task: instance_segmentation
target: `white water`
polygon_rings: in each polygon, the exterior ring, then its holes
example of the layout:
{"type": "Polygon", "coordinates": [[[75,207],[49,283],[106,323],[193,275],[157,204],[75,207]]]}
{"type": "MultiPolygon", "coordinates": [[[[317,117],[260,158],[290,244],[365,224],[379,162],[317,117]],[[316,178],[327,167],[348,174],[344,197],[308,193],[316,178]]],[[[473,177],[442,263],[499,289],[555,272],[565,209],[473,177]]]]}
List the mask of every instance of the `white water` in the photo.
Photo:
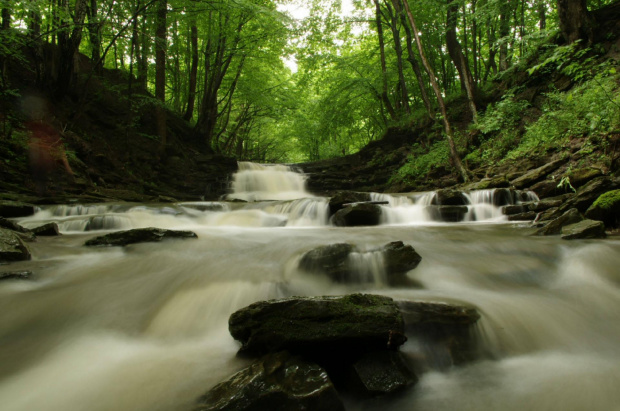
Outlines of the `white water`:
{"type": "MultiPolygon", "coordinates": [[[[319,224],[321,198],[316,203],[274,202],[245,205],[222,203],[199,203],[165,206],[108,206],[78,217],[62,207],[43,210],[37,216],[19,221],[32,226],[44,221],[75,222],[95,216],[123,216],[133,226],[154,226],[194,230],[200,238],[114,248],[87,248],[81,244],[100,233],[69,231],[59,238],[42,238],[30,245],[35,259],[2,267],[2,271],[29,269],[36,273],[33,281],[0,282],[0,410],[5,411],[30,411],[189,410],[198,396],[249,363],[235,356],[239,344],[228,334],[227,319],[232,312],[255,301],[298,295],[333,295],[354,292],[380,293],[399,299],[458,302],[477,307],[482,317],[476,329],[487,355],[480,361],[455,368],[432,362],[414,389],[393,399],[347,402],[348,410],[422,410],[445,411],[547,410],[552,411],[617,410],[620,403],[620,279],[620,241],[614,239],[566,242],[555,237],[530,237],[531,230],[508,224],[383,225],[378,227],[336,228],[319,224]],[[347,285],[296,269],[301,255],[314,247],[340,242],[355,244],[361,252],[350,257],[366,282],[347,285]],[[387,288],[375,250],[396,239],[411,245],[424,257],[418,268],[408,273],[422,288],[387,288]],[[317,213],[317,220],[290,216],[317,213]],[[286,219],[287,227],[266,220],[279,218],[286,219]]],[[[408,356],[419,359],[422,350],[413,337],[401,349],[408,356]]]]}
{"type": "Polygon", "coordinates": [[[238,199],[246,201],[279,200],[290,200],[303,198],[312,196],[305,189],[305,176],[296,172],[288,166],[282,165],[265,165],[248,162],[238,162],[239,170],[233,177],[233,181],[232,185],[233,193],[228,196],[229,199],[238,199]]]}

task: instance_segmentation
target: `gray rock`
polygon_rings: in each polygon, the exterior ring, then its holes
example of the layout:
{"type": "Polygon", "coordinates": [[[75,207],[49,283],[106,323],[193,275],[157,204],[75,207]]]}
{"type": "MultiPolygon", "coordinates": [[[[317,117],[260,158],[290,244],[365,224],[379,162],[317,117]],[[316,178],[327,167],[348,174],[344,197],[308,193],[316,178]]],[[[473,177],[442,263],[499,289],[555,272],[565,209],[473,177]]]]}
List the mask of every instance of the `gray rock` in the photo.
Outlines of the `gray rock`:
{"type": "Polygon", "coordinates": [[[22,233],[26,233],[30,231],[22,226],[12,221],[2,217],[0,217],[0,228],[4,228],[10,230],[22,233]]]}
{"type": "Polygon", "coordinates": [[[7,261],[17,261],[30,260],[31,256],[29,249],[23,242],[17,233],[9,230],[0,228],[0,262],[7,261]]]}
{"type": "Polygon", "coordinates": [[[558,235],[562,233],[562,227],[582,221],[584,219],[580,212],[576,209],[570,209],[563,214],[559,217],[554,220],[550,221],[548,224],[536,231],[533,235],[545,236],[548,235],[558,235]]]}
{"type": "Polygon", "coordinates": [[[408,365],[401,352],[393,351],[376,351],[365,354],[353,364],[351,380],[366,393],[372,395],[381,395],[390,394],[412,386],[418,382],[418,378],[408,365]]]}
{"type": "Polygon", "coordinates": [[[299,297],[276,300],[257,302],[232,314],[229,319],[229,331],[234,338],[242,343],[242,351],[259,354],[287,350],[296,353],[304,353],[314,358],[352,355],[382,349],[395,349],[406,341],[403,319],[399,309],[391,298],[377,295],[352,294],[347,296],[299,297]]]}
{"type": "Polygon", "coordinates": [[[558,168],[568,160],[566,159],[560,159],[551,162],[540,167],[529,171],[522,176],[511,181],[511,183],[515,188],[520,189],[528,187],[537,182],[543,179],[550,173],[558,168]]]}
{"type": "Polygon", "coordinates": [[[214,411],[218,410],[235,411],[260,411],[269,410],[280,411],[297,410],[344,411],[344,407],[325,370],[317,365],[285,352],[266,355],[243,370],[235,374],[227,381],[217,385],[199,399],[194,411],[214,411]]]}
{"type": "Polygon", "coordinates": [[[537,215],[537,213],[532,211],[527,211],[527,212],[511,215],[508,216],[508,220],[511,221],[532,221],[536,219],[537,215]]]}
{"type": "Polygon", "coordinates": [[[396,241],[388,244],[383,247],[384,258],[388,275],[393,274],[403,274],[416,268],[422,260],[422,258],[411,245],[406,245],[401,241],[396,241]]]}
{"type": "Polygon", "coordinates": [[[620,189],[620,181],[619,179],[606,176],[602,176],[590,181],[582,187],[578,189],[575,195],[563,203],[559,210],[563,212],[571,208],[575,208],[583,213],[593,204],[598,197],[606,192],[617,189],[620,189]]]}
{"type": "Polygon", "coordinates": [[[464,193],[458,190],[452,189],[443,189],[435,192],[435,194],[431,202],[432,205],[449,206],[460,206],[467,205],[468,201],[464,193]]]}
{"type": "Polygon", "coordinates": [[[501,207],[503,215],[511,215],[520,214],[526,211],[526,206],[520,205],[507,205],[501,207]]]}
{"type": "Polygon", "coordinates": [[[374,226],[379,224],[382,213],[381,207],[375,204],[361,203],[351,205],[340,210],[335,213],[332,218],[332,223],[336,226],[342,227],[349,226],[374,226]]]}
{"type": "Polygon", "coordinates": [[[152,228],[146,228],[115,232],[88,240],[85,244],[87,246],[125,246],[131,244],[145,242],[158,242],[164,239],[175,238],[197,238],[196,234],[190,231],[180,231],[160,229],[150,227],[152,228]]]}
{"type": "Polygon", "coordinates": [[[57,236],[61,235],[57,224],[53,222],[51,222],[35,228],[31,230],[35,235],[40,236],[57,236]]]}
{"type": "Polygon", "coordinates": [[[577,223],[562,227],[562,234],[561,238],[567,240],[582,239],[605,238],[605,224],[601,221],[590,220],[586,219],[577,223]]]}
{"type": "Polygon", "coordinates": [[[563,202],[560,200],[546,199],[529,205],[528,208],[531,211],[540,212],[545,211],[552,208],[557,208],[561,206],[563,202]]]}

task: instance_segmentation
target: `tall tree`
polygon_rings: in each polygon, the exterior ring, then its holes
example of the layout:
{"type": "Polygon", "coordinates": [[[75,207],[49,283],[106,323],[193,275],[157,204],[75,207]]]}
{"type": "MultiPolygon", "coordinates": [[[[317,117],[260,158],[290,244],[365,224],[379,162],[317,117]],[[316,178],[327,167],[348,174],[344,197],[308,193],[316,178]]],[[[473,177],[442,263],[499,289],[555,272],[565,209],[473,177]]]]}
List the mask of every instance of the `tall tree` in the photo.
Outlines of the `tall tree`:
{"type": "Polygon", "coordinates": [[[455,144],[453,134],[452,128],[449,121],[445,104],[433,71],[425,55],[421,42],[415,20],[411,11],[407,0],[403,1],[405,9],[415,37],[421,59],[426,70],[436,97],[442,116],[443,121],[450,152],[450,157],[451,161],[461,176],[464,182],[469,182],[469,177],[467,171],[462,163],[455,144]]]}
{"type": "Polygon", "coordinates": [[[188,121],[192,119],[195,107],[197,80],[199,58],[198,51],[198,35],[197,20],[195,12],[190,12],[190,36],[191,58],[189,73],[188,94],[188,98],[186,110],[183,118],[188,121]]]}
{"type": "Polygon", "coordinates": [[[475,85],[468,62],[463,52],[461,45],[458,40],[456,30],[458,15],[458,3],[453,0],[447,0],[448,4],[447,13],[447,19],[446,42],[449,54],[459,74],[462,86],[465,89],[471,114],[474,122],[477,123],[477,110],[475,102],[475,85]]]}
{"type": "Polygon", "coordinates": [[[564,40],[569,44],[579,40],[587,40],[590,44],[594,38],[594,21],[590,16],[587,9],[587,0],[557,0],[559,24],[561,33],[564,40]]]}
{"type": "Polygon", "coordinates": [[[388,90],[387,69],[385,53],[384,35],[383,30],[382,22],[380,5],[378,0],[374,0],[375,8],[375,20],[376,22],[378,39],[380,55],[381,69],[382,74],[381,79],[382,87],[380,96],[382,101],[392,120],[397,120],[396,112],[395,111],[388,96],[388,90]]]}
{"type": "Polygon", "coordinates": [[[167,142],[166,127],[166,113],[165,109],[166,95],[166,60],[167,38],[167,0],[159,0],[156,13],[156,27],[155,46],[156,54],[155,59],[156,63],[155,84],[155,96],[159,103],[156,110],[156,121],[157,131],[161,144],[160,152],[164,155],[167,142]]]}
{"type": "Polygon", "coordinates": [[[87,11],[87,0],[76,0],[73,14],[69,12],[69,0],[60,0],[65,17],[62,28],[58,31],[58,45],[60,50],[58,75],[56,85],[56,98],[64,97],[72,84],[74,80],[75,63],[82,37],[83,25],[87,11]]]}

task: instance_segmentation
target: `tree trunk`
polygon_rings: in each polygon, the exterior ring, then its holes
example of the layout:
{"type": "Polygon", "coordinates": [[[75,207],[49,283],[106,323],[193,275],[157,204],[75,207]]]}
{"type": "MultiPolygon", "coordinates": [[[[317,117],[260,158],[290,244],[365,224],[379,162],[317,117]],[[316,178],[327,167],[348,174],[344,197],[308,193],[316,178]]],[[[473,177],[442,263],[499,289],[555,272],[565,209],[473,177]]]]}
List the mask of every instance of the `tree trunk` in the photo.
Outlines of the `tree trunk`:
{"type": "Polygon", "coordinates": [[[137,81],[143,90],[147,90],[148,76],[148,60],[150,52],[151,52],[149,47],[147,31],[148,31],[148,27],[146,13],[142,17],[140,36],[140,51],[138,60],[137,75],[137,81]]]}
{"type": "Polygon", "coordinates": [[[462,163],[455,144],[451,127],[447,114],[446,107],[440,90],[432,70],[423,50],[414,18],[408,5],[408,1],[404,1],[403,3],[416,40],[416,42],[423,65],[429,77],[439,105],[442,117],[450,151],[450,155],[451,161],[461,176],[464,182],[469,182],[469,177],[467,171],[462,163]]]}
{"type": "Polygon", "coordinates": [[[101,30],[102,26],[98,15],[98,0],[90,0],[90,7],[87,9],[89,22],[87,28],[88,26],[89,39],[92,47],[91,54],[91,60],[93,64],[95,72],[100,73],[102,66],[100,61],[101,53],[101,30]]]}
{"type": "Polygon", "coordinates": [[[9,29],[11,25],[11,10],[6,2],[3,8],[2,6],[2,12],[1,10],[2,18],[2,29],[5,30],[9,29]]]}
{"type": "Polygon", "coordinates": [[[196,95],[198,62],[198,32],[195,17],[193,17],[191,28],[190,42],[191,44],[191,64],[189,76],[188,95],[188,102],[186,111],[184,115],[184,120],[189,121],[192,119],[194,111],[196,95]]]}
{"type": "Polygon", "coordinates": [[[155,95],[156,99],[159,100],[156,111],[156,120],[157,132],[160,138],[160,152],[164,155],[167,141],[166,128],[165,95],[166,81],[166,59],[167,37],[166,23],[167,11],[167,0],[160,0],[157,7],[155,46],[156,54],[155,95]]]}
{"type": "Polygon", "coordinates": [[[458,3],[455,3],[454,0],[448,0],[446,41],[449,54],[459,74],[460,80],[466,91],[469,107],[474,123],[477,123],[477,109],[475,103],[475,86],[468,63],[463,53],[462,48],[457,38],[456,29],[458,9],[458,3]]]}
{"type": "Polygon", "coordinates": [[[510,21],[511,1],[515,0],[503,0],[500,4],[500,29],[499,37],[500,35],[499,56],[499,70],[504,71],[508,69],[508,37],[510,34],[510,21]]]}
{"type": "Polygon", "coordinates": [[[593,20],[590,16],[587,9],[587,0],[557,0],[560,31],[565,41],[570,44],[578,40],[587,40],[590,45],[594,39],[593,20]]]}
{"type": "Polygon", "coordinates": [[[374,0],[376,12],[375,13],[380,53],[382,77],[382,86],[381,99],[385,107],[389,114],[392,121],[397,121],[397,115],[389,99],[387,91],[388,90],[387,77],[387,69],[385,55],[385,49],[383,28],[381,18],[381,14],[379,2],[378,0],[374,0]]]}
{"type": "Polygon", "coordinates": [[[538,0],[537,8],[539,19],[539,28],[541,31],[546,30],[546,4],[545,0],[538,0]]]}
{"type": "MultiPolygon", "coordinates": [[[[74,80],[75,62],[81,41],[82,37],[83,24],[86,16],[87,8],[86,0],[77,0],[75,6],[72,23],[67,21],[67,28],[59,31],[58,40],[60,52],[59,59],[59,68],[56,86],[56,97],[61,98],[65,96],[74,80]]],[[[64,0],[63,5],[65,9],[68,9],[68,2],[64,0]]]]}
{"type": "Polygon", "coordinates": [[[389,14],[391,30],[393,35],[394,47],[397,59],[397,67],[399,82],[399,88],[401,97],[400,100],[402,106],[407,114],[410,114],[408,91],[404,74],[404,69],[402,57],[403,53],[400,32],[398,29],[398,19],[387,0],[386,1],[386,8],[389,14]]]}

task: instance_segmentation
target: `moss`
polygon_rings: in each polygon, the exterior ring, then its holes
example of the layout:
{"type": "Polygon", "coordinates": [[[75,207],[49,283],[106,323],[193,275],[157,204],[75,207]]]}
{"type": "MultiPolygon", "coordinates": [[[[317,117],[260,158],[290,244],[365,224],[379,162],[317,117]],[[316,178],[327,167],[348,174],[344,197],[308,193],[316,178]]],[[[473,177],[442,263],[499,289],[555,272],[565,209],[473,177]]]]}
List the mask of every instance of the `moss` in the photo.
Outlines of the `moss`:
{"type": "Polygon", "coordinates": [[[606,211],[611,211],[615,207],[620,207],[620,190],[614,190],[603,194],[594,202],[592,207],[596,207],[606,211]]]}

